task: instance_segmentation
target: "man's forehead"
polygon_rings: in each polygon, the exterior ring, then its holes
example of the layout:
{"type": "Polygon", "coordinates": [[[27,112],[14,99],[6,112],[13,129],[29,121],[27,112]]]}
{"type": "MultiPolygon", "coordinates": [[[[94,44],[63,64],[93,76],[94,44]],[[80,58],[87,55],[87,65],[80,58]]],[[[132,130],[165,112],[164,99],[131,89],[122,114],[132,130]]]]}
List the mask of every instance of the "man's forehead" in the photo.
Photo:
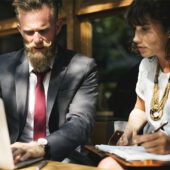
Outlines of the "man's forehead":
{"type": "Polygon", "coordinates": [[[39,10],[30,12],[21,11],[19,20],[20,26],[21,26],[23,30],[29,30],[40,29],[40,30],[48,28],[50,25],[55,23],[56,22],[52,15],[51,15],[49,10],[39,10]]]}
{"type": "Polygon", "coordinates": [[[38,30],[38,31],[48,29],[50,27],[48,26],[42,26],[38,27],[37,28],[35,27],[23,27],[24,32],[25,31],[29,31],[38,30]]]}

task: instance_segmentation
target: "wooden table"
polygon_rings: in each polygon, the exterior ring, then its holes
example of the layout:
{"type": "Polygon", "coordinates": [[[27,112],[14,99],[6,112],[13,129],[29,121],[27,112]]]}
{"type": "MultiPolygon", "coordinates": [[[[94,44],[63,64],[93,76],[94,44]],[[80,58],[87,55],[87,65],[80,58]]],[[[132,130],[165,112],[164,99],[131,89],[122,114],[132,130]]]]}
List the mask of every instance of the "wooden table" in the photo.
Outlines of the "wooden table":
{"type": "MultiPolygon", "coordinates": [[[[44,170],[57,170],[55,169],[60,170],[101,170],[100,168],[89,166],[74,164],[68,163],[64,163],[53,161],[48,161],[48,164],[43,168],[41,169],[44,170]]],[[[35,170],[35,168],[42,162],[39,162],[31,166],[24,168],[20,169],[23,170],[35,170]]]]}

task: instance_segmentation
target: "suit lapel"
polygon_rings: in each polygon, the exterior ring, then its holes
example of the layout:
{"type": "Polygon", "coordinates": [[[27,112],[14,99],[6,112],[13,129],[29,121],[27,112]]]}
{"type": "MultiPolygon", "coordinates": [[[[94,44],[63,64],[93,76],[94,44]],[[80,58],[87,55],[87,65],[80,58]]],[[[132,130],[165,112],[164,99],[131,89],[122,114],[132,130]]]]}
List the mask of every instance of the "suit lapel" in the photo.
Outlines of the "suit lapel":
{"type": "Polygon", "coordinates": [[[62,55],[64,54],[58,54],[58,57],[57,55],[56,60],[53,67],[50,80],[48,91],[47,102],[47,107],[46,112],[47,110],[47,115],[50,115],[51,112],[57,95],[59,90],[59,88],[66,72],[67,68],[64,60],[62,59],[66,57],[62,55]]]}
{"type": "MultiPolygon", "coordinates": [[[[67,51],[60,50],[58,54],[57,55],[51,74],[47,97],[47,107],[46,112],[47,110],[47,115],[50,115],[55,101],[57,95],[59,90],[60,86],[61,85],[67,70],[70,60],[74,54],[72,52],[71,54],[66,52],[67,51]]],[[[22,61],[18,66],[16,70],[15,78],[16,94],[17,110],[17,114],[18,112],[22,121],[23,119],[21,127],[23,127],[22,125],[25,123],[24,118],[26,114],[27,108],[27,100],[28,92],[29,76],[29,72],[28,61],[24,54],[24,52],[22,56],[22,61]]]]}
{"type": "Polygon", "coordinates": [[[22,121],[20,122],[24,123],[24,118],[23,120],[25,114],[27,110],[27,104],[26,106],[27,102],[28,89],[29,77],[29,72],[28,61],[24,54],[24,52],[21,58],[23,59],[21,63],[18,66],[16,70],[15,78],[16,94],[17,111],[17,114],[18,112],[20,116],[22,121]]]}

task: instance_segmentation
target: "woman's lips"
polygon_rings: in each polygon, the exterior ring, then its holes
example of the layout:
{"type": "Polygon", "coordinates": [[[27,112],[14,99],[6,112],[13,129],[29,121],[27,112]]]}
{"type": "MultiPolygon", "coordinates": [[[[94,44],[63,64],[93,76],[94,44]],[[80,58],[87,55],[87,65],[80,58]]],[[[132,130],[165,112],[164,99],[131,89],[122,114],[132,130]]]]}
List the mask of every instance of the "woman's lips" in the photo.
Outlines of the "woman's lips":
{"type": "Polygon", "coordinates": [[[147,47],[138,46],[138,50],[141,52],[143,52],[146,48],[147,47]]]}

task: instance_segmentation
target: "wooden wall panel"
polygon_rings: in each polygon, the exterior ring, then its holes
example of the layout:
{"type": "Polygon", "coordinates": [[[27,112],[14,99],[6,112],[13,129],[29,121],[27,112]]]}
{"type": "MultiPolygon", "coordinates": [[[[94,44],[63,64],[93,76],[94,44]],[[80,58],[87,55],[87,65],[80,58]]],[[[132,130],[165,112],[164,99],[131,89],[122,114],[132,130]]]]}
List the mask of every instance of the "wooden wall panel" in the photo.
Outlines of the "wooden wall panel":
{"type": "Polygon", "coordinates": [[[81,21],[80,26],[80,43],[81,47],[80,48],[80,52],[90,57],[92,57],[92,25],[91,23],[88,19],[86,20],[81,21]]]}
{"type": "MultiPolygon", "coordinates": [[[[68,49],[72,49],[82,53],[88,56],[92,56],[92,27],[91,22],[90,20],[94,18],[99,18],[117,14],[122,11],[122,8],[124,8],[130,4],[133,0],[62,0],[62,7],[59,11],[59,18],[63,18],[64,24],[68,25],[67,26],[67,47],[68,49]]],[[[12,18],[4,21],[0,21],[0,36],[3,36],[11,34],[17,33],[17,23],[18,23],[16,18],[12,18]]]]}
{"type": "Polygon", "coordinates": [[[76,15],[85,15],[94,13],[99,12],[106,11],[118,8],[125,7],[129,5],[130,5],[133,0],[95,0],[89,1],[91,0],[87,1],[89,0],[86,1],[82,0],[76,0],[79,2],[76,5],[76,15]]]}
{"type": "Polygon", "coordinates": [[[18,23],[16,18],[11,18],[13,19],[3,20],[5,21],[0,21],[0,36],[3,36],[11,34],[17,33],[17,25],[18,23]]]}

